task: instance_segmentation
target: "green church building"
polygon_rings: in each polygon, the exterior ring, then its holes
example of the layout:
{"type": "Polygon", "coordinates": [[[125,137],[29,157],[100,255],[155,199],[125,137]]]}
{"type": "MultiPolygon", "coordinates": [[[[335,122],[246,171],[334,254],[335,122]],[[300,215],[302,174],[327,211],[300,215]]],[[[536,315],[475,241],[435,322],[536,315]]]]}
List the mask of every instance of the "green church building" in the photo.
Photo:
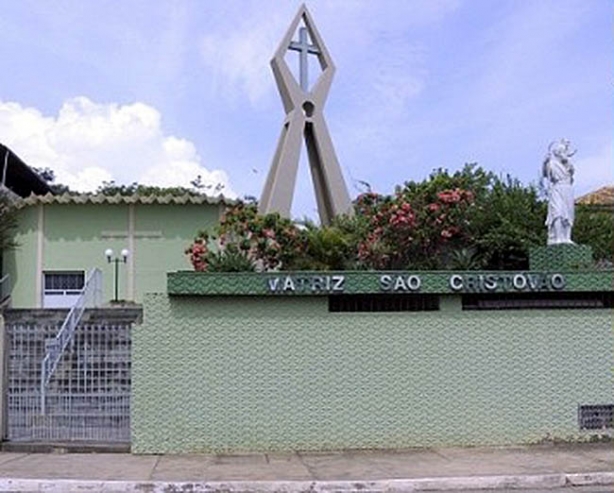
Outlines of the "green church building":
{"type": "Polygon", "coordinates": [[[271,451],[526,444],[556,440],[581,441],[612,436],[612,336],[612,270],[592,269],[590,248],[579,245],[554,245],[533,250],[527,271],[377,271],[226,273],[194,272],[184,252],[197,231],[217,225],[229,200],[202,196],[44,195],[18,199],[17,248],[4,252],[3,271],[11,278],[11,309],[4,312],[4,329],[11,342],[7,412],[8,440],[111,440],[129,445],[135,454],[271,451]],[[68,308],[74,304],[92,268],[103,273],[103,305],[117,299],[143,306],[143,321],[132,325],[78,325],[69,344],[64,329],[49,332],[47,327],[28,328],[13,318],[20,308],[68,308]],[[80,406],[92,413],[84,418],[87,426],[67,427],[63,424],[80,406]],[[100,380],[106,386],[103,394],[90,394],[100,380]],[[82,386],[82,369],[87,361],[89,380],[82,386]],[[30,349],[15,349],[27,339],[30,349]],[[68,395],[76,407],[64,407],[68,395]],[[104,420],[98,413],[104,404],[104,420]]]}
{"type": "Polygon", "coordinates": [[[227,200],[194,195],[174,196],[152,196],[58,195],[47,194],[31,196],[18,202],[18,228],[16,232],[17,247],[4,253],[2,272],[11,279],[11,308],[70,308],[83,287],[87,272],[94,268],[100,269],[103,277],[103,303],[115,299],[114,265],[104,253],[111,248],[113,259],[119,258],[117,285],[118,299],[140,303],[145,292],[158,292],[166,290],[166,273],[170,270],[183,270],[190,267],[183,251],[199,229],[210,228],[217,223],[227,200]],[[120,255],[124,249],[128,254],[125,259],[120,255]]]}
{"type": "MultiPolygon", "coordinates": [[[[373,209],[375,219],[360,234],[368,237],[385,228],[398,228],[389,242],[392,250],[408,252],[402,263],[348,263],[336,270],[282,270],[291,266],[282,257],[271,263],[250,253],[260,247],[278,253],[284,242],[264,219],[251,229],[247,219],[236,220],[246,237],[235,249],[251,270],[207,271],[191,265],[185,252],[199,230],[213,230],[233,201],[189,193],[182,195],[56,195],[29,187],[14,193],[18,219],[15,248],[2,252],[0,280],[0,399],[0,441],[52,443],[121,443],[137,454],[249,453],[527,444],[608,440],[614,435],[614,272],[609,256],[601,266],[594,261],[591,246],[571,242],[574,215],[572,149],[568,139],[550,144],[541,172],[549,184],[547,244],[528,250],[528,265],[507,270],[421,270],[415,261],[414,230],[414,208],[432,212],[429,224],[441,224],[456,212],[460,220],[437,230],[427,240],[447,239],[469,222],[474,192],[458,188],[439,190],[437,203],[408,202],[373,209]],[[61,320],[48,324],[19,312],[60,312],[61,320]],[[116,314],[133,310],[142,315],[119,323],[116,314]],[[10,282],[8,303],[1,295],[10,282]],[[85,304],[91,292],[97,303],[85,304]]],[[[324,119],[323,108],[335,68],[304,4],[299,10],[273,58],[272,66],[287,116],[260,201],[260,213],[275,212],[288,219],[303,138],[305,142],[321,224],[326,225],[340,213],[369,216],[350,200],[324,119]],[[316,55],[322,72],[310,90],[307,55],[316,55]],[[298,81],[285,61],[288,50],[301,52],[298,81]]],[[[292,248],[304,252],[309,241],[292,229],[292,248]]],[[[355,242],[346,249],[359,259],[363,243],[355,242]]],[[[231,255],[232,229],[222,247],[231,255]]],[[[440,256],[442,250],[423,248],[427,255],[440,256]]]]}

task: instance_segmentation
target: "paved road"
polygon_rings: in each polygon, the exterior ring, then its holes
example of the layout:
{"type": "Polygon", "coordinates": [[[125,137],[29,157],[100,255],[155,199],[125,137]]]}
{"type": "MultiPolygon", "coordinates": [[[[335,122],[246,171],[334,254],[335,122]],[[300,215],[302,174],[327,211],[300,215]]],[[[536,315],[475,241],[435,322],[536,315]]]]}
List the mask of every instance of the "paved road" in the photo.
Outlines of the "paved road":
{"type": "Polygon", "coordinates": [[[614,486],[609,486],[597,487],[593,486],[591,487],[568,487],[552,489],[523,489],[493,490],[463,490],[462,493],[536,493],[614,493],[614,486]]]}

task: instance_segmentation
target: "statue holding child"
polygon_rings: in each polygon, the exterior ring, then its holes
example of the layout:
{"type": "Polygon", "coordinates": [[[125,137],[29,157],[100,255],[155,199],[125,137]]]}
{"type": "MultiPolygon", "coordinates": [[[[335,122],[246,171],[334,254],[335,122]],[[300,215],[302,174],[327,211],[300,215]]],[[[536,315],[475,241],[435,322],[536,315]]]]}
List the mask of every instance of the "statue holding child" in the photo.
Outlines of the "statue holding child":
{"type": "Polygon", "coordinates": [[[548,229],[548,245],[572,243],[571,232],[574,221],[574,196],[573,192],[574,168],[571,159],[577,151],[571,149],[571,142],[565,138],[551,143],[548,148],[548,153],[544,160],[542,168],[542,179],[547,182],[546,186],[548,198],[548,210],[545,224],[548,229]]]}

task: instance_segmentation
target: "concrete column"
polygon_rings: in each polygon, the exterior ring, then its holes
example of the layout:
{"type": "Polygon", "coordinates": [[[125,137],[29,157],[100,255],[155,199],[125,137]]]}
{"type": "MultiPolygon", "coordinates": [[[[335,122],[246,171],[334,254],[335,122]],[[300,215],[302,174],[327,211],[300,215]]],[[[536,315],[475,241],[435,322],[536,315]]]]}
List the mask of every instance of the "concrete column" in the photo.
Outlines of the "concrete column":
{"type": "Polygon", "coordinates": [[[38,309],[43,307],[43,276],[44,254],[44,241],[45,237],[44,224],[44,205],[39,203],[38,210],[37,233],[37,247],[36,268],[35,291],[36,300],[35,301],[35,305],[38,309]]]}
{"type": "Polygon", "coordinates": [[[135,214],[135,204],[128,204],[128,226],[127,235],[128,243],[127,247],[130,253],[127,260],[127,294],[126,299],[133,302],[135,298],[135,261],[136,253],[135,230],[135,223],[136,219],[135,214]]]}

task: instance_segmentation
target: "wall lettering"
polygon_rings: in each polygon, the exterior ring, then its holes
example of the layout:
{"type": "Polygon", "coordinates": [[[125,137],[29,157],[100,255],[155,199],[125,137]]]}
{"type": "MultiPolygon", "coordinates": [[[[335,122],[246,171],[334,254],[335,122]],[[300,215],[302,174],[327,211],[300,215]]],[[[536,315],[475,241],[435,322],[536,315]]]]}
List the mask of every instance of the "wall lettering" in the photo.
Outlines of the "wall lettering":
{"type": "Polygon", "coordinates": [[[408,276],[398,275],[394,276],[390,275],[382,275],[380,278],[380,288],[382,291],[403,292],[410,292],[417,291],[421,288],[422,281],[419,275],[409,275],[408,276]]]}
{"type": "Polygon", "coordinates": [[[322,292],[329,293],[340,293],[345,291],[345,276],[341,275],[327,275],[317,276],[311,275],[307,276],[293,275],[287,275],[289,276],[271,277],[267,278],[267,287],[270,292],[279,293],[287,293],[291,292],[304,293],[318,293],[322,292]]]}
{"type": "Polygon", "coordinates": [[[454,274],[450,276],[448,284],[451,290],[455,292],[494,292],[498,291],[507,292],[520,291],[518,292],[557,291],[564,289],[566,285],[566,281],[563,275],[558,273],[554,274],[534,273],[517,273],[515,274],[504,274],[500,275],[494,274],[468,274],[466,275],[454,274]]]}
{"type": "MultiPolygon", "coordinates": [[[[566,286],[566,280],[564,275],[559,273],[552,273],[517,272],[519,273],[453,274],[449,275],[447,282],[448,289],[452,292],[457,293],[521,292],[539,292],[564,290],[566,286]]],[[[266,277],[266,285],[269,292],[281,294],[286,293],[343,293],[346,289],[346,275],[298,275],[290,275],[270,277],[266,277]]],[[[421,275],[413,274],[374,274],[378,278],[380,292],[397,293],[411,293],[420,292],[423,287],[423,280],[421,275]]]]}

